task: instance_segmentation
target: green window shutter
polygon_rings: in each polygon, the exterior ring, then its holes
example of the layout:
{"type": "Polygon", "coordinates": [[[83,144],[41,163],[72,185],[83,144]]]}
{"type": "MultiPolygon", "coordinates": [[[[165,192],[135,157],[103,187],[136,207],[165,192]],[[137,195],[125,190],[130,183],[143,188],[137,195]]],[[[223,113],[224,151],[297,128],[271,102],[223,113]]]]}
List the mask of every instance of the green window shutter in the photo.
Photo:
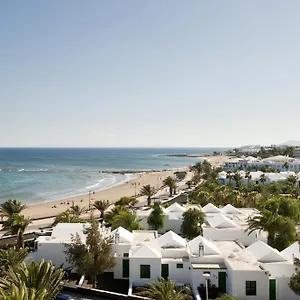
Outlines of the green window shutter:
{"type": "Polygon", "coordinates": [[[149,278],[151,277],[150,266],[151,265],[140,265],[140,278],[149,278]]]}
{"type": "Polygon", "coordinates": [[[249,296],[256,296],[256,281],[246,281],[246,295],[249,296]]]}

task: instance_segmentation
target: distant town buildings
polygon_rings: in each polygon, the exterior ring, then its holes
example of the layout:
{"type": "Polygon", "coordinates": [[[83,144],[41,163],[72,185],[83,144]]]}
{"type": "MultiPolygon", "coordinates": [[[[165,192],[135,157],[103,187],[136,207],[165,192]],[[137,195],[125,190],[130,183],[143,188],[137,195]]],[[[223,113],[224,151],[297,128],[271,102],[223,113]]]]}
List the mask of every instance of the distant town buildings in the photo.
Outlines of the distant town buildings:
{"type": "Polygon", "coordinates": [[[298,159],[287,156],[277,155],[279,156],[275,156],[263,159],[258,158],[250,156],[240,158],[236,157],[231,158],[223,165],[224,171],[234,171],[238,169],[243,170],[252,170],[259,169],[264,166],[265,167],[273,168],[274,170],[279,172],[284,171],[289,171],[300,172],[300,159],[298,159]]]}
{"type": "Polygon", "coordinates": [[[293,151],[293,157],[299,159],[300,159],[300,147],[295,147],[293,151]]]}

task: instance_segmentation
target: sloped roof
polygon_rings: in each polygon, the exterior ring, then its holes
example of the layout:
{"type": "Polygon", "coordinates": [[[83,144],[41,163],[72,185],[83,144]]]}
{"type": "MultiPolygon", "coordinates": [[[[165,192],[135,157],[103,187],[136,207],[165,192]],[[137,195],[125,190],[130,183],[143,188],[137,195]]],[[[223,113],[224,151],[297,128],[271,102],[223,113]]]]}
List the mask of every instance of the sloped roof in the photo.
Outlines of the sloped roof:
{"type": "Polygon", "coordinates": [[[231,220],[227,217],[222,214],[223,213],[217,213],[219,214],[215,214],[208,217],[207,220],[210,224],[212,227],[219,228],[239,228],[239,227],[235,222],[231,220]]]}
{"type": "Polygon", "coordinates": [[[230,204],[228,204],[221,209],[221,210],[223,213],[232,214],[241,214],[242,212],[230,204]]]}
{"type": "Polygon", "coordinates": [[[192,254],[197,255],[199,254],[199,244],[202,244],[204,247],[204,255],[219,255],[220,253],[220,252],[216,246],[210,241],[199,235],[199,236],[190,241],[188,244],[191,250],[192,254]]]}
{"type": "Polygon", "coordinates": [[[246,251],[251,253],[257,260],[263,263],[280,262],[288,260],[278,251],[278,250],[271,247],[265,243],[259,240],[258,240],[247,248],[245,249],[246,251]]]}
{"type": "Polygon", "coordinates": [[[148,244],[144,244],[132,250],[130,254],[130,257],[139,258],[161,258],[161,252],[157,249],[148,244]]]}
{"type": "Polygon", "coordinates": [[[299,242],[296,242],[294,243],[280,252],[281,254],[291,262],[293,263],[294,261],[294,257],[299,258],[300,258],[300,247],[299,242]]]}
{"type": "Polygon", "coordinates": [[[203,207],[203,211],[206,213],[221,213],[221,210],[215,206],[211,203],[209,203],[203,207]]]}
{"type": "Polygon", "coordinates": [[[157,241],[160,246],[160,247],[167,248],[172,248],[185,247],[186,245],[186,240],[181,237],[172,231],[168,231],[168,232],[164,234],[157,239],[157,241]]]}
{"type": "Polygon", "coordinates": [[[181,206],[181,205],[176,202],[173,203],[173,204],[166,208],[166,212],[178,212],[182,213],[185,212],[185,208],[181,206]]]}
{"type": "Polygon", "coordinates": [[[131,243],[133,239],[133,234],[127,230],[122,227],[119,227],[112,231],[112,233],[114,236],[117,232],[119,235],[119,242],[122,243],[131,243]]]}

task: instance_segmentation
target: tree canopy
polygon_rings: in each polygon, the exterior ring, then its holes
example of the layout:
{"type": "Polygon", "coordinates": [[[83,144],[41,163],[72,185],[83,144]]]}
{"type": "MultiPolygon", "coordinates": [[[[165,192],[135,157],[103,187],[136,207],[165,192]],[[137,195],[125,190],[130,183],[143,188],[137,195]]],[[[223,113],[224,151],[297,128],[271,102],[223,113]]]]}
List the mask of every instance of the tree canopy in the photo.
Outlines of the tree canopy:
{"type": "Polygon", "coordinates": [[[72,242],[69,244],[65,244],[65,252],[67,256],[67,261],[75,267],[78,274],[84,275],[93,282],[93,285],[95,288],[97,280],[97,276],[103,274],[105,270],[112,268],[115,264],[115,259],[112,255],[112,245],[113,241],[112,237],[102,236],[99,231],[99,225],[96,219],[91,215],[90,222],[90,226],[87,226],[86,231],[86,241],[84,244],[81,240],[78,234],[72,238],[72,242]]]}
{"type": "Polygon", "coordinates": [[[153,206],[153,209],[149,216],[147,220],[148,225],[153,229],[158,230],[164,227],[164,214],[159,202],[155,202],[153,206]]]}
{"type": "Polygon", "coordinates": [[[198,209],[194,208],[189,209],[183,213],[183,219],[181,227],[181,231],[183,236],[188,238],[189,239],[196,237],[202,233],[202,227],[201,227],[205,220],[205,216],[203,212],[198,209]]]}

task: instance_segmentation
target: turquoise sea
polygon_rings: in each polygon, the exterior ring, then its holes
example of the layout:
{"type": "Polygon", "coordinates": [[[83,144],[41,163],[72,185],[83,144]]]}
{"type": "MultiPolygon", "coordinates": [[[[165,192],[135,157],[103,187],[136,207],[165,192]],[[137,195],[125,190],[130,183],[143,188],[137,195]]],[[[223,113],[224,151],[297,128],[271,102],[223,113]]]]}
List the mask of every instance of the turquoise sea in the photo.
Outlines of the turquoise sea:
{"type": "Polygon", "coordinates": [[[0,148],[0,203],[10,199],[17,199],[28,204],[46,201],[57,200],[76,195],[87,193],[90,189],[97,190],[105,189],[124,182],[134,177],[134,174],[123,174],[101,173],[101,171],[155,170],[170,169],[186,166],[194,163],[198,159],[183,157],[167,157],[163,154],[190,153],[211,153],[226,150],[221,148],[104,148],[0,148]]]}

